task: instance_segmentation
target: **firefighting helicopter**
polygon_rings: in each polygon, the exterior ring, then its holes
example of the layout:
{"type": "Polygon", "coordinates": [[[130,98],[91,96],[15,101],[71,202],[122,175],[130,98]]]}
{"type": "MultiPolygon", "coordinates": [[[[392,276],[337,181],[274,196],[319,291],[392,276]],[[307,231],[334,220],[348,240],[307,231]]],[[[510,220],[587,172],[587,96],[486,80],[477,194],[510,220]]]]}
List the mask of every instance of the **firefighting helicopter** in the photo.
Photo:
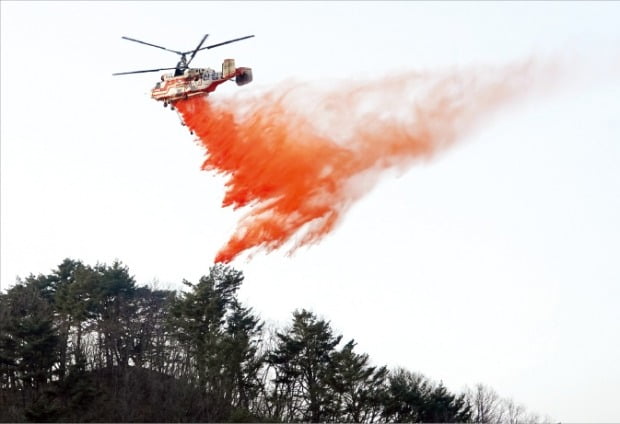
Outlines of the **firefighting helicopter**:
{"type": "Polygon", "coordinates": [[[161,75],[161,81],[156,83],[155,87],[151,90],[151,98],[163,102],[165,108],[170,104],[174,109],[174,102],[194,96],[207,95],[215,90],[221,84],[234,78],[237,85],[244,85],[252,82],[252,69],[247,67],[236,68],[234,59],[224,59],[222,66],[222,71],[218,72],[210,68],[190,68],[189,65],[199,51],[213,48],[254,37],[254,34],[202,47],[209,34],[206,34],[195,49],[183,52],[167,48],[128,37],[122,36],[123,39],[154,47],[178,54],[181,58],[175,67],[115,73],[114,76],[171,70],[175,72],[161,75]]]}

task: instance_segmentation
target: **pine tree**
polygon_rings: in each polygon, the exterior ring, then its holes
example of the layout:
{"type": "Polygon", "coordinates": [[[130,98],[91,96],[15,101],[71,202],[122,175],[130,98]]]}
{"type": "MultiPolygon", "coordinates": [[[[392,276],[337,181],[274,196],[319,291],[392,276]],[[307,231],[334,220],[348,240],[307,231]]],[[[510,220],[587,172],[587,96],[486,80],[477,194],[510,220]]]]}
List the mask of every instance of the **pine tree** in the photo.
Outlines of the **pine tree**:
{"type": "Polygon", "coordinates": [[[183,282],[192,290],[176,298],[172,304],[169,325],[172,333],[185,349],[183,357],[183,375],[196,384],[205,395],[206,408],[203,415],[194,419],[213,421],[229,419],[233,413],[240,414],[240,410],[248,412],[250,395],[257,380],[256,374],[261,365],[261,360],[256,357],[258,338],[262,326],[250,310],[242,307],[237,298],[236,294],[244,278],[242,273],[226,266],[216,265],[210,269],[209,275],[202,277],[197,284],[183,282]]]}
{"type": "Polygon", "coordinates": [[[251,402],[258,395],[260,383],[258,374],[264,363],[264,356],[258,354],[263,325],[258,317],[254,315],[251,308],[244,308],[238,300],[234,299],[230,306],[230,312],[227,318],[225,335],[223,347],[226,360],[225,371],[228,375],[227,380],[231,386],[230,389],[233,406],[237,410],[236,414],[250,414],[251,402]]]}
{"type": "Polygon", "coordinates": [[[464,394],[458,396],[449,392],[442,383],[436,384],[424,376],[400,368],[390,373],[387,395],[383,412],[383,416],[387,421],[402,422],[471,422],[471,406],[464,394]]]}
{"type": "Polygon", "coordinates": [[[423,375],[414,373],[401,368],[392,371],[389,375],[388,382],[387,394],[384,401],[383,416],[386,421],[399,422],[422,422],[423,418],[426,399],[431,389],[430,383],[423,375]]]}
{"type": "Polygon", "coordinates": [[[337,421],[356,422],[372,422],[378,417],[381,411],[381,406],[385,396],[385,382],[388,371],[385,366],[380,368],[369,365],[369,358],[367,354],[358,354],[354,352],[355,343],[352,339],[339,351],[333,355],[334,367],[334,373],[332,377],[332,383],[337,396],[340,412],[337,421]]]}
{"type": "Polygon", "coordinates": [[[87,321],[93,316],[93,294],[95,290],[94,283],[94,271],[89,267],[84,266],[80,261],[65,259],[52,274],[47,277],[48,281],[53,281],[54,291],[53,302],[60,339],[60,366],[59,373],[61,380],[65,375],[67,367],[75,363],[82,354],[82,339],[83,331],[87,321]]]}
{"type": "Polygon", "coordinates": [[[59,339],[53,318],[53,311],[37,279],[24,283],[20,282],[10,289],[0,302],[2,321],[0,325],[0,356],[3,374],[2,378],[3,390],[20,394],[21,407],[31,419],[40,419],[39,413],[45,413],[51,416],[53,412],[47,404],[39,402],[45,391],[47,384],[54,380],[55,370],[59,362],[59,339]]]}
{"type": "Polygon", "coordinates": [[[312,313],[305,310],[293,312],[293,322],[291,327],[283,333],[277,333],[278,344],[274,352],[269,355],[269,362],[275,369],[276,374],[274,380],[275,385],[272,397],[276,402],[285,402],[286,406],[280,419],[287,421],[293,421],[298,420],[315,422],[326,421],[334,418],[338,413],[334,390],[332,386],[334,370],[333,361],[336,346],[340,343],[342,336],[334,336],[329,322],[319,319],[312,313]]]}
{"type": "Polygon", "coordinates": [[[94,319],[93,328],[98,337],[99,362],[108,367],[116,366],[125,367],[129,366],[129,358],[131,350],[131,321],[135,313],[135,308],[132,302],[136,289],[134,277],[130,276],[128,268],[122,265],[119,261],[115,261],[111,266],[100,264],[94,267],[94,273],[89,284],[93,291],[93,305],[92,310],[94,319]]]}

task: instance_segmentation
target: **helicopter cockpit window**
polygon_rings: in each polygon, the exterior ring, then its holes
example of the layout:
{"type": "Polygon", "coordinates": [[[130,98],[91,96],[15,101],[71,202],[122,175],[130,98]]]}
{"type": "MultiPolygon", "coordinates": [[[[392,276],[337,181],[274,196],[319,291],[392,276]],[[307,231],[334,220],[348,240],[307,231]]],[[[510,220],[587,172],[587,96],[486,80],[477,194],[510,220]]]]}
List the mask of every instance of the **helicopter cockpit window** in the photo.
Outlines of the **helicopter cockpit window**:
{"type": "Polygon", "coordinates": [[[214,70],[210,69],[207,70],[203,72],[203,79],[206,80],[217,80],[217,74],[214,70]]]}
{"type": "Polygon", "coordinates": [[[155,86],[155,89],[159,89],[161,87],[161,83],[159,82],[157,82],[155,86]]]}

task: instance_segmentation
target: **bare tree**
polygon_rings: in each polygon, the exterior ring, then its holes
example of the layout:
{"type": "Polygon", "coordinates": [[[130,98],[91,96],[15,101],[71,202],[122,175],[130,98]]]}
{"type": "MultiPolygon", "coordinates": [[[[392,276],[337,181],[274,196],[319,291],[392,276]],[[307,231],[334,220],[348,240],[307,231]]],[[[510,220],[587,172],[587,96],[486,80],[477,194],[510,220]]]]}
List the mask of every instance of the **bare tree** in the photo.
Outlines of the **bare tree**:
{"type": "Polygon", "coordinates": [[[515,424],[524,423],[526,420],[526,411],[524,406],[520,404],[516,404],[512,399],[506,399],[503,401],[503,405],[505,413],[505,419],[502,421],[507,424],[515,424]]]}
{"type": "Polygon", "coordinates": [[[504,417],[504,411],[501,398],[500,397],[495,390],[480,383],[477,383],[473,390],[471,389],[467,390],[467,397],[473,409],[473,413],[472,418],[474,423],[483,423],[496,424],[501,423],[504,417]]]}

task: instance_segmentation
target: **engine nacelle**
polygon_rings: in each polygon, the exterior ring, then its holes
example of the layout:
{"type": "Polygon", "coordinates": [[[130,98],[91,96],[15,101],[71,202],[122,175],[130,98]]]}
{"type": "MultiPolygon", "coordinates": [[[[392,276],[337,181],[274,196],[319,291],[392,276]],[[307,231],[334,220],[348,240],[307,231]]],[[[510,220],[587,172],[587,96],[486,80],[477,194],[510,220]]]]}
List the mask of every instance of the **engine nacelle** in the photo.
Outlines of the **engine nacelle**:
{"type": "Polygon", "coordinates": [[[236,73],[235,60],[233,59],[225,59],[222,65],[222,78],[227,78],[235,74],[236,73]]]}
{"type": "Polygon", "coordinates": [[[238,86],[246,85],[247,84],[251,82],[252,82],[253,78],[252,73],[252,69],[250,68],[239,68],[238,71],[235,81],[238,86]]]}

